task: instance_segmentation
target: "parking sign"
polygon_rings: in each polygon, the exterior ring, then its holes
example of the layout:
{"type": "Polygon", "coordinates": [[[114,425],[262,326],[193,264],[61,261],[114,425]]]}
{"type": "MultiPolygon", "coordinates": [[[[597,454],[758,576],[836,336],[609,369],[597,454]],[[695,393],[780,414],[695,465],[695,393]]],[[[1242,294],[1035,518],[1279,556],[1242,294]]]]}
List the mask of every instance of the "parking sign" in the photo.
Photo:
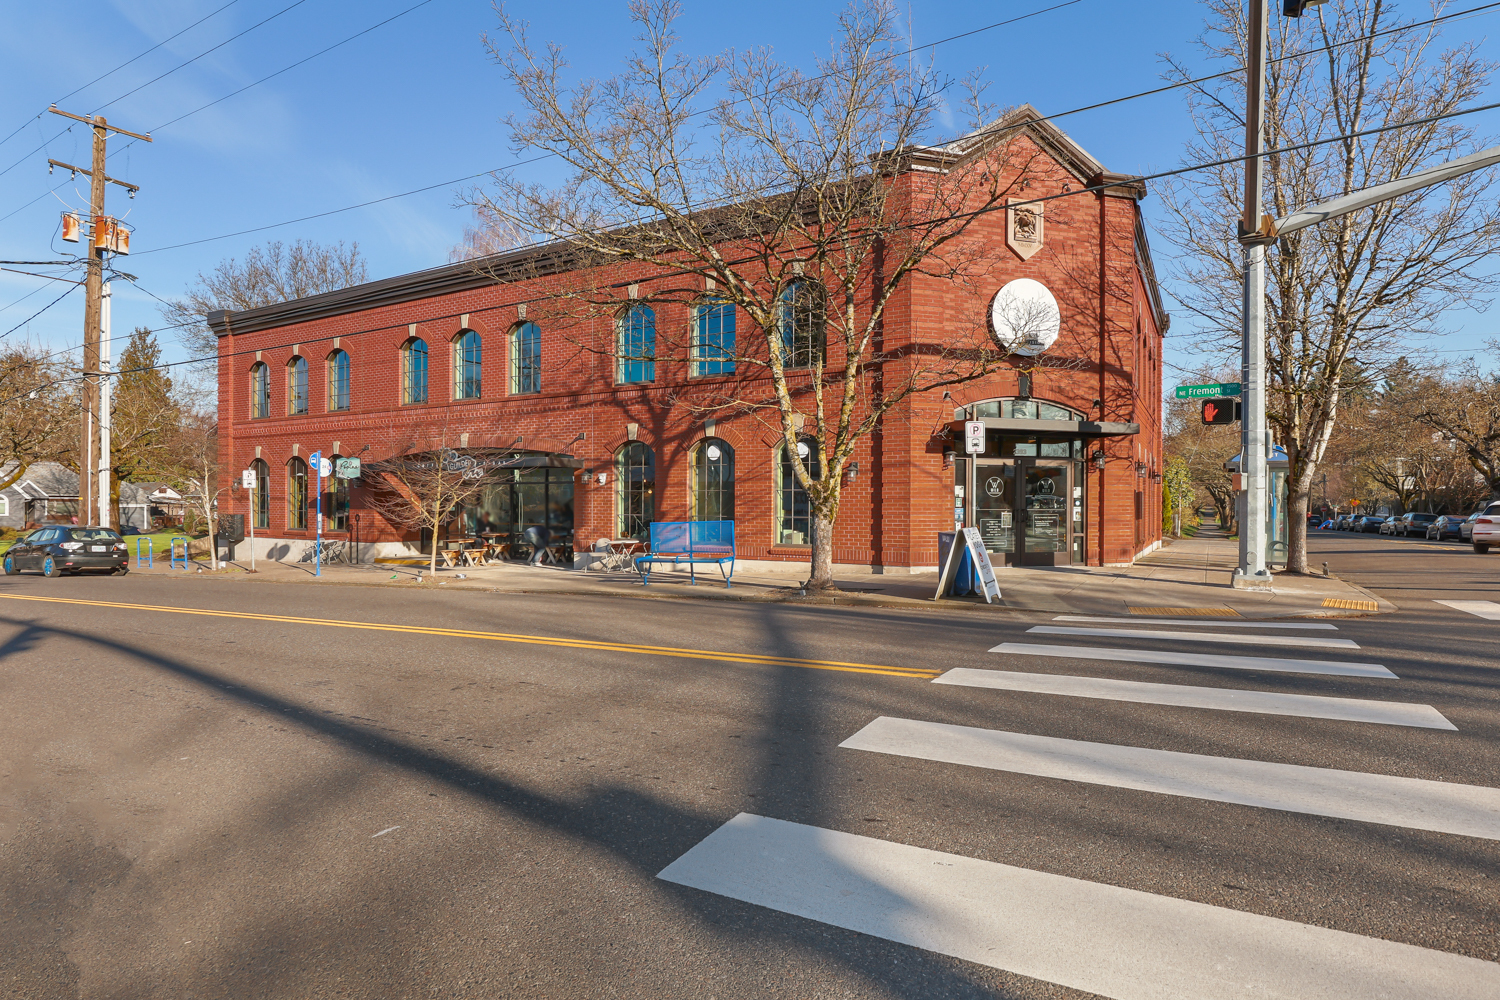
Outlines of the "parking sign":
{"type": "Polygon", "coordinates": [[[982,454],[985,450],[985,425],[983,421],[965,421],[965,449],[967,454],[974,455],[982,454]]]}
{"type": "Polygon", "coordinates": [[[247,469],[242,471],[242,478],[241,482],[244,489],[255,489],[257,485],[257,479],[256,472],[252,469],[247,469]]]}

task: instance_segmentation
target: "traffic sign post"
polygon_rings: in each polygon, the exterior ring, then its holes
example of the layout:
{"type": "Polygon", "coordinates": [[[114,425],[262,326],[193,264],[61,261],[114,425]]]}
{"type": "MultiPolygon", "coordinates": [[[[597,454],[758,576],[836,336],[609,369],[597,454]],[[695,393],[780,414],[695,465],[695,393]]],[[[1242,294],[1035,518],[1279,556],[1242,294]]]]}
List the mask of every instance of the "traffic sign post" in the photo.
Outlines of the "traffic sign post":
{"type": "Polygon", "coordinates": [[[965,449],[967,455],[981,455],[985,450],[985,423],[981,420],[965,421],[965,449]]]}
{"type": "Polygon", "coordinates": [[[257,472],[253,469],[242,470],[242,486],[247,492],[249,499],[249,515],[251,550],[251,572],[255,572],[255,550],[254,529],[257,512],[255,508],[256,504],[256,491],[258,483],[257,472]]]}
{"type": "Polygon", "coordinates": [[[1189,385],[1175,387],[1174,394],[1175,399],[1199,399],[1229,397],[1239,397],[1242,393],[1242,383],[1215,383],[1213,384],[1189,385]]]}
{"type": "Polygon", "coordinates": [[[321,499],[324,462],[320,452],[313,452],[309,457],[309,463],[313,470],[316,477],[315,508],[316,512],[315,533],[315,576],[321,576],[321,542],[322,532],[321,499]]]}

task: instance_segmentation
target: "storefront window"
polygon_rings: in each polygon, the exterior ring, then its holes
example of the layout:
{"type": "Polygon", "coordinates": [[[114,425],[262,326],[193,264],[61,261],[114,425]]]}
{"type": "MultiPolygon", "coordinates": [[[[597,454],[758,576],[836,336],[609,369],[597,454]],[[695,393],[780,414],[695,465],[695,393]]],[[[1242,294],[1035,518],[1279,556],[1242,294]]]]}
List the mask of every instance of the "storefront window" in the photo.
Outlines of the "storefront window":
{"type": "Polygon", "coordinates": [[[1066,407],[1033,399],[1003,399],[972,404],[969,408],[972,419],[996,418],[1019,419],[1062,420],[1075,421],[1081,419],[1081,415],[1066,407]]]}
{"type": "Polygon", "coordinates": [[[620,450],[617,457],[617,471],[620,536],[644,539],[649,535],[649,526],[654,518],[654,455],[651,449],[641,442],[632,442],[620,450]]]}
{"type": "MultiPolygon", "coordinates": [[[[347,530],[348,524],[349,492],[348,480],[335,476],[326,480],[327,487],[324,499],[324,513],[327,519],[327,530],[341,532],[347,530]]],[[[340,456],[331,456],[333,464],[336,470],[340,456]]]]}
{"type": "MultiPolygon", "coordinates": [[[[783,545],[811,545],[812,520],[809,497],[797,477],[794,462],[786,445],[781,445],[778,481],[778,510],[776,542],[783,545]]],[[[816,478],[820,475],[817,451],[812,442],[802,441],[797,444],[797,452],[811,477],[816,478]]]]}
{"type": "Polygon", "coordinates": [[[308,485],[308,467],[303,459],[294,457],[289,464],[288,519],[287,526],[289,530],[307,530],[308,485]]]}
{"type": "Polygon", "coordinates": [[[251,502],[254,527],[264,529],[270,528],[269,468],[263,460],[257,459],[251,463],[251,469],[255,474],[256,484],[252,492],[251,502]]]}
{"type": "Polygon", "coordinates": [[[727,442],[712,437],[700,443],[694,452],[694,518],[701,521],[722,520],[735,520],[734,492],[734,452],[727,442]]]}

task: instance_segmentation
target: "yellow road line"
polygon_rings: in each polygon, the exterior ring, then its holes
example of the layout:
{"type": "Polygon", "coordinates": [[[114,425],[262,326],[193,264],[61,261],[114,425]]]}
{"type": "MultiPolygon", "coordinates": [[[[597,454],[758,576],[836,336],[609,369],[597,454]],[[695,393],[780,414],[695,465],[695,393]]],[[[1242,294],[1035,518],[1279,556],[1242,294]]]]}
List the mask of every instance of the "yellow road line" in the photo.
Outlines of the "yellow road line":
{"type": "Polygon", "coordinates": [[[928,679],[942,672],[936,669],[891,667],[880,665],[794,658],[670,647],[455,629],[449,629],[188,608],[9,594],[0,594],[0,598],[18,600],[229,618],[258,621],[325,626],[556,646],[560,647],[702,659],[770,666],[791,666],[815,669],[928,679]]]}

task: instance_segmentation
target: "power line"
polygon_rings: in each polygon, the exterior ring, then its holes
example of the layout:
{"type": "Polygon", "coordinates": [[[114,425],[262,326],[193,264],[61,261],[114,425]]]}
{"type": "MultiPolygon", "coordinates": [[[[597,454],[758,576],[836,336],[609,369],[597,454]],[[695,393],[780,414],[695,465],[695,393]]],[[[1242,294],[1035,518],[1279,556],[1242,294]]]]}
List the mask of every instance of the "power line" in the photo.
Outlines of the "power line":
{"type": "MultiPolygon", "coordinates": [[[[36,318],[60,302],[78,288],[78,284],[72,285],[59,296],[40,310],[1,334],[0,338],[3,338],[36,318]]],[[[61,381],[55,384],[61,384],[72,379],[61,381]]]]}
{"type": "MultiPolygon", "coordinates": [[[[280,222],[182,243],[140,251],[138,255],[167,251],[269,230],[342,213],[422,193],[535,163],[558,154],[547,152],[484,171],[363,202],[280,222]]],[[[1272,65],[1329,51],[1336,48],[1400,31],[1404,31],[1500,8],[1500,1],[1419,22],[1411,23],[1312,49],[1283,56],[1270,61],[1272,65]]],[[[1243,73],[1243,67],[1191,79],[1033,119],[1029,122],[1049,121],[1243,73]]],[[[915,47],[888,57],[894,58],[1065,7],[1081,0],[1069,0],[1069,2],[915,47]]],[[[978,131],[962,138],[989,137],[1021,125],[978,131]]],[[[1155,175],[1162,178],[1171,174],[1155,175]]]]}
{"type": "MultiPolygon", "coordinates": [[[[1183,167],[1147,175],[1141,175],[1128,178],[1127,183],[1132,182],[1136,183],[1166,178],[1200,170],[1210,169],[1255,158],[1264,158],[1281,154],[1375,134],[1379,134],[1397,129],[1417,126],[1461,116],[1500,108],[1500,102],[1495,102],[1490,104],[1468,109],[1464,109],[1397,124],[1378,127],[1366,130],[1346,133],[1298,144],[1265,150],[1254,156],[1242,155],[1183,167]]],[[[1085,185],[1076,190],[1019,201],[1014,201],[1004,206],[995,206],[979,209],[972,212],[955,215],[955,219],[972,218],[1020,205],[1036,204],[1088,194],[1099,193],[1120,186],[1121,181],[1092,185],[1085,185]]],[[[217,355],[164,364],[158,367],[170,367],[178,365],[199,364],[220,357],[232,357],[244,352],[233,352],[228,355],[217,355]]],[[[351,337],[366,333],[395,328],[392,324],[384,326],[342,333],[338,336],[351,337]]],[[[543,241],[516,248],[506,253],[546,246],[543,241]]],[[[514,306],[517,302],[487,307],[476,311],[483,312],[514,306]]],[[[295,343],[313,343],[334,338],[330,337],[297,340],[295,343]]],[[[259,348],[262,350],[290,346],[291,342],[267,348],[259,348]]],[[[537,299],[526,299],[527,303],[544,300],[550,296],[543,296],[537,299]]],[[[166,302],[151,293],[147,293],[160,301],[166,302]]],[[[431,318],[417,322],[432,322],[431,318]]],[[[194,325],[189,322],[178,326],[194,325]]],[[[173,249],[177,247],[158,248],[161,249],[173,249]]],[[[9,400],[0,400],[1,405],[9,400]]],[[[208,239],[196,242],[208,242],[208,239]]],[[[471,314],[477,310],[470,309],[471,314]]],[[[183,244],[178,246],[193,245],[183,244]]]]}
{"type": "MultiPolygon", "coordinates": [[[[159,48],[238,2],[240,0],[229,0],[229,2],[175,33],[105,73],[52,102],[57,104],[79,93],[159,48]]],[[[0,141],[0,146],[7,142],[30,124],[33,119],[29,119],[0,141]]],[[[37,114],[38,120],[46,110],[37,114]]]]}
{"type": "MultiPolygon", "coordinates": [[[[96,108],[94,114],[187,66],[290,10],[308,1],[296,0],[291,5],[260,21],[168,71],[96,108]]],[[[71,130],[71,125],[28,153],[14,163],[0,171],[1,177],[67,132],[71,130]]]]}
{"type": "Polygon", "coordinates": [[[96,115],[105,108],[124,99],[185,67],[194,63],[215,51],[297,7],[308,1],[306,0],[295,0],[291,4],[245,29],[165,72],[102,105],[95,108],[92,114],[96,115]]]}

